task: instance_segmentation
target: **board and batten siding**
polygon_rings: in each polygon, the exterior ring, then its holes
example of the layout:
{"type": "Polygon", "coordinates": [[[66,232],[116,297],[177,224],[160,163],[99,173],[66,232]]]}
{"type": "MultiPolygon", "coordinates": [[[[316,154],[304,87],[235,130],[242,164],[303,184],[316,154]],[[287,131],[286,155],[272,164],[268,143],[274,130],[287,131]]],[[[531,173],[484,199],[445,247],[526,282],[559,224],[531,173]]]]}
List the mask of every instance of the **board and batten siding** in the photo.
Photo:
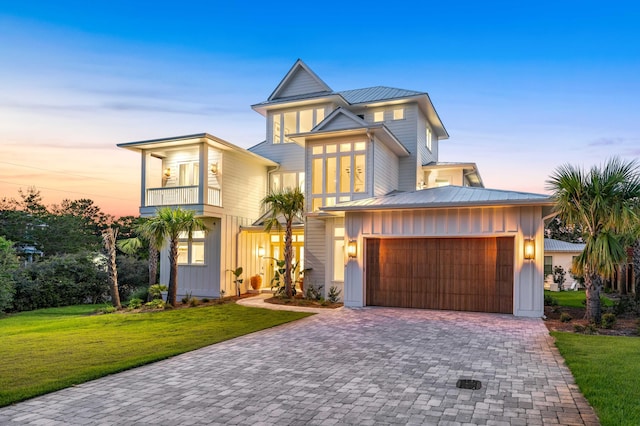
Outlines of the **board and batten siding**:
{"type": "Polygon", "coordinates": [[[422,237],[459,237],[464,238],[513,236],[515,245],[514,274],[514,316],[540,317],[543,313],[543,245],[544,229],[541,207],[494,207],[447,209],[431,209],[363,212],[347,212],[345,218],[345,240],[358,240],[358,257],[349,260],[345,274],[345,285],[344,300],[345,306],[360,307],[365,305],[364,292],[364,239],[392,237],[399,238],[422,237]],[[536,246],[536,255],[533,261],[523,260],[523,246],[525,238],[534,238],[536,246]]]}

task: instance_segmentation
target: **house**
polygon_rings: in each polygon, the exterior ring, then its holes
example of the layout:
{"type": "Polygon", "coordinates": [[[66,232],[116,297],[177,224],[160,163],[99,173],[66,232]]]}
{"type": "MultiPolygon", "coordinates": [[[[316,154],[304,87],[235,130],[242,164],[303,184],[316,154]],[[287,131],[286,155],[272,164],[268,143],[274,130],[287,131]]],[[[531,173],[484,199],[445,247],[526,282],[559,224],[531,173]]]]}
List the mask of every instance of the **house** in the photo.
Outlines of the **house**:
{"type": "MultiPolygon", "coordinates": [[[[251,107],[265,118],[266,140],[246,150],[208,134],[120,144],[119,146],[139,152],[142,159],[141,216],[151,216],[158,206],[181,206],[193,209],[209,223],[211,232],[181,243],[178,292],[217,297],[221,290],[232,292],[232,276],[226,271],[242,265],[246,277],[263,273],[263,283],[268,283],[273,273],[273,259],[282,258],[282,234],[265,232],[262,223],[269,213],[261,210],[260,199],[270,191],[299,186],[305,194],[305,215],[294,228],[294,257],[307,271],[304,285],[322,286],[325,295],[332,286],[340,290],[346,307],[373,305],[512,313],[521,316],[540,316],[543,312],[543,258],[540,252],[543,246],[543,217],[548,215],[552,201],[545,195],[486,189],[474,162],[439,162],[439,144],[449,136],[427,93],[381,86],[335,92],[303,62],[298,59],[266,100],[251,107]]],[[[168,281],[167,262],[161,269],[161,281],[168,281]]]]}
{"type": "MultiPolygon", "coordinates": [[[[562,289],[573,289],[577,287],[575,280],[570,275],[573,259],[579,255],[585,248],[585,243],[572,243],[548,238],[544,238],[544,273],[545,277],[552,275],[554,268],[558,266],[562,267],[565,272],[565,281],[562,289]]],[[[550,285],[553,280],[545,280],[545,288],[550,289],[550,285]]]]}

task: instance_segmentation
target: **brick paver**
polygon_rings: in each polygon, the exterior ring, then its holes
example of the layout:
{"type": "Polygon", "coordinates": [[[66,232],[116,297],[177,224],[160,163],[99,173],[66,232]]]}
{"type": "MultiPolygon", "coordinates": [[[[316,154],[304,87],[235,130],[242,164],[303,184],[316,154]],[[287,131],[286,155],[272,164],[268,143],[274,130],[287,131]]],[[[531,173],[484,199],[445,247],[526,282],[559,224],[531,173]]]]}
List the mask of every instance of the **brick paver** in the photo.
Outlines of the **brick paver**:
{"type": "Polygon", "coordinates": [[[201,349],[150,365],[107,377],[0,409],[0,424],[67,425],[151,424],[166,425],[226,424],[250,425],[421,424],[446,425],[513,425],[598,424],[597,418],[577,388],[541,320],[517,318],[506,315],[382,308],[364,308],[333,311],[201,349]],[[455,385],[459,378],[481,380],[482,388],[478,390],[457,389],[455,385]]]}

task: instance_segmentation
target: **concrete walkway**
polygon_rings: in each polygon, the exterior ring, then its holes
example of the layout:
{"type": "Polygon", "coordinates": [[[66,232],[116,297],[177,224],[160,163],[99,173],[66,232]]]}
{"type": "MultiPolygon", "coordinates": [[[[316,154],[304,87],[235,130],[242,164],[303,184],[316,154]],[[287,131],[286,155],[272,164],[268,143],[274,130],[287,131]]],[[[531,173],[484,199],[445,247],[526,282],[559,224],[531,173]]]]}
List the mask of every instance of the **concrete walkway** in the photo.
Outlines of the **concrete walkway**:
{"type": "Polygon", "coordinates": [[[201,349],[150,365],[117,374],[0,409],[0,424],[75,425],[145,424],[170,425],[210,424],[277,425],[389,424],[472,425],[597,425],[597,418],[576,387],[541,320],[516,318],[504,315],[382,308],[349,309],[318,315],[201,349]],[[455,382],[460,378],[480,380],[483,386],[478,390],[458,389],[455,382]]]}

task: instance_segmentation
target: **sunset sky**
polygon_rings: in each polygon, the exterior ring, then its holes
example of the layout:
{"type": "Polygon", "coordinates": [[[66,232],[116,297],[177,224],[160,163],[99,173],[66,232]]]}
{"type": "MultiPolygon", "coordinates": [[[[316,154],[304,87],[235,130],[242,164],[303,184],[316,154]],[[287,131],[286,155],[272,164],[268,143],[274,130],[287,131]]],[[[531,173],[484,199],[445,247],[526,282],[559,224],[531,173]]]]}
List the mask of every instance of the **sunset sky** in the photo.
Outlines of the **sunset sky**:
{"type": "Polygon", "coordinates": [[[374,2],[342,2],[334,12],[330,2],[250,2],[187,1],[166,3],[138,1],[0,1],[0,197],[15,197],[19,188],[37,187],[51,204],[66,198],[91,198],[107,212],[117,216],[138,213],[140,160],[136,154],[116,147],[118,143],[206,132],[247,148],[265,139],[265,119],[249,107],[266,99],[298,57],[304,60],[334,91],[381,85],[428,92],[451,138],[441,144],[440,161],[476,161],[487,187],[545,193],[545,180],[559,164],[570,163],[591,166],[615,155],[628,159],[640,157],[640,7],[636,2],[563,1],[559,2],[384,2],[396,8],[387,11],[374,2]]]}

